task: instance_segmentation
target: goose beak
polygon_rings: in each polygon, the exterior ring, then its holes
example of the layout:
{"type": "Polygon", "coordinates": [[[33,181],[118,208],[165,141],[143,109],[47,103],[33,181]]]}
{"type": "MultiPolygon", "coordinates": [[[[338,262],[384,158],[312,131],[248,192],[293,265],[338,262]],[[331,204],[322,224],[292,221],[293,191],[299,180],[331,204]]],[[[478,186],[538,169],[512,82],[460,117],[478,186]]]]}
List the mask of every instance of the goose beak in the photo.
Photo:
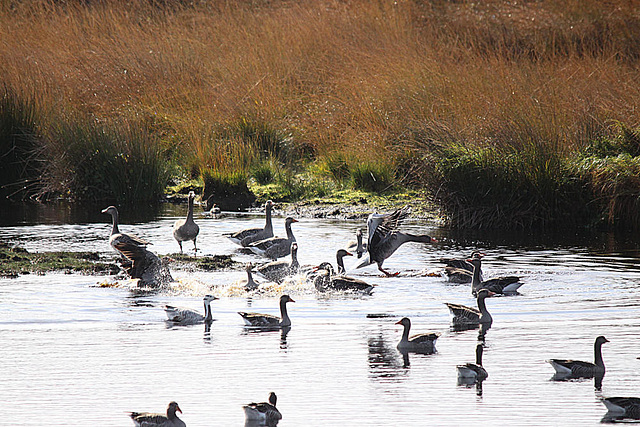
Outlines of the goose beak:
{"type": "Polygon", "coordinates": [[[438,241],[435,237],[431,237],[431,242],[433,243],[437,243],[438,241]]]}
{"type": "Polygon", "coordinates": [[[299,222],[298,220],[294,219],[292,219],[292,223],[299,222]]]}
{"type": "Polygon", "coordinates": [[[290,296],[289,298],[289,302],[291,302],[295,303],[297,301],[293,300],[290,296]]]}
{"type": "Polygon", "coordinates": [[[489,291],[488,294],[489,297],[496,295],[496,293],[491,291],[489,291]]]}
{"type": "Polygon", "coordinates": [[[397,325],[402,325],[402,321],[401,320],[395,323],[397,325]]]}
{"type": "Polygon", "coordinates": [[[353,256],[353,253],[349,252],[346,252],[345,255],[348,256],[353,256]]]}
{"type": "Polygon", "coordinates": [[[180,411],[178,412],[182,413],[182,411],[179,406],[176,406],[176,411],[180,411]]]}

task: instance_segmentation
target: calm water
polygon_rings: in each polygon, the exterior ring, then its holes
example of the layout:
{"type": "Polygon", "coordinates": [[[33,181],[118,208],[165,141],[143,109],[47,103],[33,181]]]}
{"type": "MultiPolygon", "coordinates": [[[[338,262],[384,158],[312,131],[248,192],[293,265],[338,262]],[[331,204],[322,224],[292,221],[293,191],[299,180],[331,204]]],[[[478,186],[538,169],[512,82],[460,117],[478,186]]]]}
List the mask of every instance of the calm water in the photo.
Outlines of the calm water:
{"type": "MultiPolygon", "coordinates": [[[[0,426],[133,426],[126,411],[164,411],[168,402],[176,399],[184,412],[181,418],[190,426],[244,426],[243,403],[265,400],[271,390],[279,395],[278,405],[284,417],[279,426],[411,426],[434,425],[597,425],[606,411],[598,396],[640,396],[640,289],[637,242],[604,235],[577,237],[524,236],[507,238],[492,236],[454,236],[431,225],[414,222],[404,226],[409,232],[433,234],[444,242],[438,245],[407,244],[384,264],[390,270],[404,272],[400,277],[381,278],[373,265],[353,273],[378,286],[371,297],[317,296],[311,286],[297,280],[266,296],[249,299],[232,284],[245,276],[241,271],[211,273],[172,271],[178,282],[172,292],[142,296],[133,294],[122,279],[117,287],[98,287],[100,283],[114,283],[114,277],[52,274],[0,280],[0,395],[5,404],[0,426]],[[484,364],[489,373],[480,397],[475,389],[456,385],[456,365],[474,360],[477,332],[451,332],[446,301],[474,305],[468,285],[450,285],[442,278],[419,274],[439,266],[439,257],[468,255],[476,247],[488,254],[483,265],[486,277],[505,274],[521,275],[525,283],[519,296],[487,299],[495,323],[487,335],[484,364]],[[594,391],[593,381],[553,382],[548,358],[573,358],[592,361],[594,338],[603,334],[611,341],[602,349],[607,370],[601,393],[594,391]],[[285,338],[279,332],[249,333],[237,312],[249,310],[277,314],[277,296],[284,290],[297,301],[288,308],[294,326],[285,338]],[[222,297],[212,303],[215,321],[207,334],[202,326],[168,327],[162,307],[167,303],[201,309],[201,297],[208,292],[222,297]],[[409,354],[409,367],[395,347],[403,331],[394,323],[405,315],[412,319],[414,332],[440,331],[436,355],[409,354]],[[391,314],[391,317],[367,318],[367,314],[391,314]]],[[[90,250],[112,255],[106,239],[110,229],[108,217],[88,212],[80,223],[69,223],[67,215],[53,212],[45,219],[22,216],[23,224],[0,226],[0,240],[17,243],[31,251],[60,250],[90,250]]],[[[353,238],[359,222],[301,219],[294,227],[301,263],[334,262],[335,251],[353,238]]],[[[201,228],[199,246],[204,254],[233,254],[241,262],[258,259],[241,253],[220,234],[264,223],[260,215],[233,216],[220,220],[197,218],[201,228]]],[[[155,253],[175,253],[178,247],[171,234],[171,225],[185,208],[166,206],[156,216],[134,225],[123,212],[121,229],[152,240],[155,253]]],[[[283,234],[283,218],[275,218],[276,234],[283,234]]]]}

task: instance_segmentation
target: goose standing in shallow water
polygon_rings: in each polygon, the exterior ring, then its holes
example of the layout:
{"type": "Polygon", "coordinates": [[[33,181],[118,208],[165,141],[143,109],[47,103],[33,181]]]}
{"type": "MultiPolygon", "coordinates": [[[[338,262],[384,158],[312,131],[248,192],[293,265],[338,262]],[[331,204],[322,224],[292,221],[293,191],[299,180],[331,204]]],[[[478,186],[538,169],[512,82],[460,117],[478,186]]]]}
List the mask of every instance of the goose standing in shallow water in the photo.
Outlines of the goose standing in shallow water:
{"type": "Polygon", "coordinates": [[[191,325],[205,322],[205,323],[213,321],[212,314],[210,305],[211,301],[217,300],[217,297],[211,295],[207,295],[203,298],[204,304],[204,316],[194,310],[185,308],[180,308],[169,305],[165,305],[165,312],[168,318],[168,320],[176,324],[185,325],[191,325]]]}
{"type": "Polygon", "coordinates": [[[283,260],[279,261],[273,261],[259,266],[256,270],[262,277],[275,282],[280,283],[287,277],[296,273],[299,268],[299,263],[297,259],[297,252],[298,248],[297,243],[291,243],[291,262],[283,260]]]}
{"type": "Polygon", "coordinates": [[[546,361],[552,365],[556,372],[554,379],[565,379],[590,378],[604,376],[605,372],[605,367],[602,356],[602,344],[609,342],[604,336],[598,336],[595,341],[594,346],[594,363],[580,361],[561,359],[550,359],[546,361]]]}
{"type": "Polygon", "coordinates": [[[272,211],[273,203],[270,199],[265,204],[265,210],[266,222],[264,228],[253,228],[245,229],[234,233],[222,234],[234,243],[244,247],[256,241],[267,239],[273,237],[272,216],[272,211]]]}
{"type": "Polygon", "coordinates": [[[182,241],[193,241],[194,245],[194,253],[197,253],[196,239],[199,233],[199,226],[194,222],[193,215],[195,193],[190,190],[188,197],[188,212],[186,218],[175,221],[173,228],[173,235],[180,247],[180,253],[183,253],[182,241]]]}
{"type": "Polygon", "coordinates": [[[496,294],[513,295],[518,294],[518,290],[522,285],[518,276],[503,276],[482,281],[480,277],[481,273],[481,262],[482,255],[478,252],[474,257],[468,260],[474,267],[474,269],[471,286],[473,295],[476,296],[478,291],[482,289],[490,290],[496,294]]]}
{"type": "Polygon", "coordinates": [[[101,211],[102,213],[111,215],[112,219],[112,228],[109,240],[110,245],[121,255],[126,258],[127,258],[122,251],[137,251],[151,244],[138,236],[121,233],[118,226],[119,218],[119,214],[117,208],[114,206],[110,206],[101,211]]]}
{"type": "Polygon", "coordinates": [[[477,294],[477,301],[478,309],[462,305],[450,303],[445,303],[453,316],[452,323],[455,326],[463,327],[467,326],[472,327],[476,327],[481,324],[491,324],[493,319],[491,315],[486,308],[485,299],[496,294],[486,289],[481,289],[477,294]]]}
{"type": "Polygon", "coordinates": [[[291,321],[288,315],[286,304],[289,302],[296,302],[288,295],[282,295],[280,298],[280,309],[281,317],[274,316],[269,314],[238,312],[239,315],[241,315],[247,326],[266,327],[286,327],[291,326],[291,321]]]}
{"type": "Polygon", "coordinates": [[[479,343],[476,346],[476,359],[475,363],[469,363],[462,365],[458,365],[457,367],[458,380],[460,384],[464,384],[475,383],[479,381],[484,381],[488,377],[488,373],[482,365],[483,344],[479,343]]]}
{"type": "Polygon", "coordinates": [[[131,412],[130,416],[136,426],[141,427],[186,427],[186,424],[175,414],[177,412],[183,413],[175,401],[169,402],[169,404],[165,415],[161,414],[142,412],[131,412]]]}
{"type": "Polygon", "coordinates": [[[369,215],[367,222],[369,236],[367,246],[369,257],[356,268],[360,268],[373,263],[377,263],[378,269],[388,277],[397,275],[400,273],[390,273],[382,268],[384,261],[388,258],[403,244],[409,242],[420,242],[424,243],[435,242],[438,240],[427,235],[415,235],[398,231],[401,221],[407,217],[410,211],[409,205],[389,214],[373,214],[369,215]]]}
{"type": "Polygon", "coordinates": [[[291,228],[291,224],[299,221],[291,217],[286,217],[285,222],[286,238],[272,237],[264,240],[256,241],[248,245],[249,249],[256,254],[262,256],[275,260],[275,259],[289,255],[291,250],[291,246],[296,240],[291,228]]]}
{"type": "Polygon", "coordinates": [[[425,333],[416,335],[409,337],[411,325],[410,319],[406,317],[395,323],[402,325],[404,329],[402,339],[397,345],[397,349],[402,352],[413,352],[427,354],[431,354],[435,352],[435,342],[440,335],[436,333],[425,333]]]}
{"type": "Polygon", "coordinates": [[[268,397],[269,402],[255,403],[250,403],[243,406],[247,422],[248,421],[257,421],[265,424],[269,426],[273,426],[277,424],[282,417],[282,415],[276,407],[277,397],[275,393],[271,392],[268,397]]]}

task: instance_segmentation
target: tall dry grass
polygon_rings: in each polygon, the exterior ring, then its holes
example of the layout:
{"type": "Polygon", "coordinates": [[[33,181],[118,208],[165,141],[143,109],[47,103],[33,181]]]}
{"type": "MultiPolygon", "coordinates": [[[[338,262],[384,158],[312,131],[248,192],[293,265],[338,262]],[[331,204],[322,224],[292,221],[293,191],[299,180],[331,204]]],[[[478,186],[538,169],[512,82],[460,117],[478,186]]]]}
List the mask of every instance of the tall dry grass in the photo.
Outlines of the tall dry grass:
{"type": "Polygon", "coordinates": [[[244,120],[264,123],[315,159],[344,157],[349,165],[386,163],[386,168],[402,170],[404,161],[425,155],[431,143],[550,152],[563,157],[583,147],[592,139],[607,134],[611,119],[636,126],[640,89],[640,10],[638,2],[585,0],[521,2],[377,1],[270,1],[206,2],[117,1],[79,2],[29,1],[2,4],[0,15],[0,77],[5,85],[19,92],[42,91],[49,108],[79,112],[94,120],[144,120],[166,141],[175,145],[188,169],[237,169],[265,157],[252,139],[232,130],[244,120]]]}

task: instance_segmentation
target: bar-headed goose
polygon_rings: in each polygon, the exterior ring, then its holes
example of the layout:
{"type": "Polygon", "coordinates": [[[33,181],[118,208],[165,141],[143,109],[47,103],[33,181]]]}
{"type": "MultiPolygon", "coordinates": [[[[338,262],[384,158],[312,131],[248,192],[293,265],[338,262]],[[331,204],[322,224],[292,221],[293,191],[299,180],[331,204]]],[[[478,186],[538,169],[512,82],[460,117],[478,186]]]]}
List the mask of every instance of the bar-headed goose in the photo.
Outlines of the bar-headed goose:
{"type": "Polygon", "coordinates": [[[594,343],[594,363],[581,361],[562,359],[550,359],[546,361],[551,364],[555,370],[557,379],[576,378],[591,378],[605,375],[605,367],[602,356],[602,344],[609,342],[604,336],[598,336],[594,343]]]}
{"type": "Polygon", "coordinates": [[[273,237],[272,216],[272,211],[273,203],[271,200],[267,200],[265,204],[265,210],[266,222],[264,228],[253,228],[245,229],[234,233],[222,234],[234,243],[244,247],[248,246],[250,243],[268,238],[273,237]]]}
{"type": "Polygon", "coordinates": [[[518,295],[518,290],[523,284],[518,276],[503,276],[482,281],[480,277],[481,273],[481,262],[482,255],[478,252],[474,257],[468,260],[474,266],[474,270],[471,285],[472,293],[475,297],[480,289],[487,289],[497,294],[512,295],[518,295]]]}
{"type": "Polygon", "coordinates": [[[409,242],[420,242],[424,243],[435,242],[438,240],[427,235],[415,235],[398,231],[398,228],[401,223],[408,215],[410,211],[409,205],[388,214],[370,214],[367,221],[368,233],[369,234],[367,246],[369,257],[356,267],[360,268],[373,263],[377,263],[379,270],[387,276],[394,276],[400,273],[390,273],[382,268],[384,261],[388,258],[403,244],[409,242]]]}
{"type": "Polygon", "coordinates": [[[175,400],[169,403],[166,413],[166,416],[162,414],[143,412],[131,412],[130,416],[136,426],[141,427],[186,427],[186,425],[176,414],[176,412],[182,412],[175,400]]]}
{"type": "Polygon", "coordinates": [[[488,376],[488,373],[482,365],[483,344],[479,343],[476,346],[476,359],[475,363],[467,363],[463,365],[456,366],[459,382],[467,384],[485,380],[488,376]]]}
{"type": "Polygon", "coordinates": [[[182,241],[193,241],[194,245],[194,252],[197,253],[197,249],[196,240],[199,233],[199,226],[195,223],[193,215],[195,194],[193,191],[190,191],[188,197],[188,210],[186,218],[175,221],[173,228],[173,235],[180,247],[180,253],[183,253],[182,241]]]}
{"type": "Polygon", "coordinates": [[[254,242],[248,245],[249,249],[256,254],[262,256],[275,260],[275,259],[289,255],[291,250],[292,243],[296,241],[291,228],[291,224],[299,221],[291,217],[286,217],[285,222],[286,238],[274,237],[254,242]]]}
{"type": "Polygon", "coordinates": [[[440,335],[436,333],[425,333],[416,335],[409,337],[411,322],[409,318],[405,317],[395,323],[400,325],[404,328],[401,340],[397,346],[398,350],[402,352],[412,352],[430,354],[435,352],[435,342],[440,335]]]}
{"type": "Polygon", "coordinates": [[[291,321],[288,315],[286,304],[290,302],[296,302],[288,295],[282,295],[279,302],[280,308],[280,317],[268,314],[241,312],[237,314],[241,315],[247,326],[264,327],[284,327],[291,326],[291,321]]]}
{"type": "Polygon", "coordinates": [[[210,305],[211,301],[217,300],[217,297],[211,295],[207,295],[203,298],[204,306],[204,316],[198,312],[192,309],[175,307],[170,305],[165,305],[165,312],[170,322],[181,325],[191,325],[206,322],[211,322],[213,319],[210,305]]]}
{"type": "Polygon", "coordinates": [[[268,402],[257,403],[253,402],[243,406],[247,422],[248,421],[256,421],[265,424],[269,426],[276,425],[281,418],[282,420],[282,415],[276,407],[277,397],[275,393],[271,392],[269,395],[268,402]]]}

